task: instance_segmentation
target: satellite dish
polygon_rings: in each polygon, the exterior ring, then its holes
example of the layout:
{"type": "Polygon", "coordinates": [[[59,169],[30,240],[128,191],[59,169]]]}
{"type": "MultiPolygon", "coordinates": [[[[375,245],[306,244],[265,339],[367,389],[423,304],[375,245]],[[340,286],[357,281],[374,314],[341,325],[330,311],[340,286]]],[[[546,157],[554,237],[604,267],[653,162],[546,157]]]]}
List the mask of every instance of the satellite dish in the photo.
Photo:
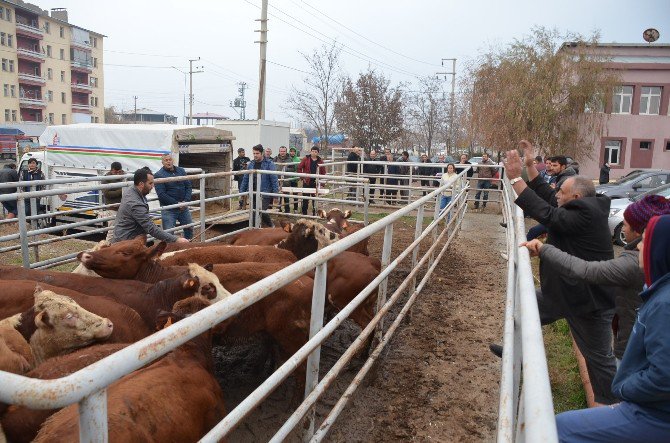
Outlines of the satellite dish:
{"type": "Polygon", "coordinates": [[[660,34],[658,30],[653,28],[648,28],[650,29],[646,29],[643,33],[643,39],[649,43],[652,43],[659,39],[660,34]]]}

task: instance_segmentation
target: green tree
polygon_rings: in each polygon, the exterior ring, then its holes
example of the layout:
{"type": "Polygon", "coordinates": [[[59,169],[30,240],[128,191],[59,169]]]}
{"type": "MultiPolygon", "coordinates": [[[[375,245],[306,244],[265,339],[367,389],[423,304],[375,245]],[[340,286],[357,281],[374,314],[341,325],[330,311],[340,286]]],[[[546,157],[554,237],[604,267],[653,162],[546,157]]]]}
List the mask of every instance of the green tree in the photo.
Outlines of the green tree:
{"type": "Polygon", "coordinates": [[[341,95],[335,107],[335,112],[339,129],[343,131],[358,145],[364,148],[368,154],[372,147],[384,146],[400,138],[403,133],[403,111],[402,94],[399,89],[390,87],[390,80],[370,69],[367,73],[361,73],[355,83],[349,78],[345,80],[341,95]]]}
{"type": "Polygon", "coordinates": [[[533,140],[543,153],[565,154],[576,158],[591,157],[593,143],[604,133],[606,116],[599,112],[587,112],[603,110],[604,98],[611,97],[618,78],[607,66],[607,58],[594,54],[593,47],[598,41],[597,33],[588,40],[577,34],[561,34],[554,30],[535,28],[531,35],[506,47],[483,54],[478,61],[470,66],[464,91],[468,103],[464,107],[464,126],[471,132],[468,137],[472,144],[496,150],[512,149],[520,139],[533,140]]]}

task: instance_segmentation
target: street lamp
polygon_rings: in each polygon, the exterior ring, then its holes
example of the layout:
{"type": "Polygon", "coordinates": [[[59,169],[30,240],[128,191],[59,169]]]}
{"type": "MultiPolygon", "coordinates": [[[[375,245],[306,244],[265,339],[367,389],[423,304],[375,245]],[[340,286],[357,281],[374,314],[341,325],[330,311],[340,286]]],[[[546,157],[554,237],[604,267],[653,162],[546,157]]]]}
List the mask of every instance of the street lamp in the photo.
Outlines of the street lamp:
{"type": "Polygon", "coordinates": [[[185,72],[178,68],[174,66],[170,66],[172,68],[183,74],[184,74],[184,84],[183,105],[183,118],[182,123],[186,125],[186,96],[187,78],[188,72],[185,72]]]}

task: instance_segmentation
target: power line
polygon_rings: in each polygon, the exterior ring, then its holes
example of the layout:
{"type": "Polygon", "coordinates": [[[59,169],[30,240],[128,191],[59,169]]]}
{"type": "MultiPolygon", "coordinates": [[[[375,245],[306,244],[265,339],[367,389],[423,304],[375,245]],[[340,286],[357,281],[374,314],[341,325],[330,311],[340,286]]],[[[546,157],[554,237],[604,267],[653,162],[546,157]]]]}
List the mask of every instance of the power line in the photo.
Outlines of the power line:
{"type": "MultiPolygon", "coordinates": [[[[329,16],[323,12],[308,3],[304,0],[302,0],[302,3],[337,24],[348,30],[358,36],[375,45],[395,54],[412,61],[424,64],[435,67],[439,67],[439,65],[414,58],[401,53],[383,45],[374,41],[354,30],[337,20],[329,16]]],[[[295,4],[299,5],[296,1],[290,0],[295,4]]]]}
{"type": "Polygon", "coordinates": [[[267,61],[268,63],[282,67],[288,69],[292,70],[306,74],[310,74],[308,72],[300,69],[285,65],[275,62],[268,60],[267,61]]]}
{"type": "Polygon", "coordinates": [[[137,65],[117,64],[107,63],[103,62],[103,66],[109,66],[124,67],[139,68],[143,68],[164,69],[172,69],[172,67],[170,66],[164,66],[142,65],[137,65]]]}

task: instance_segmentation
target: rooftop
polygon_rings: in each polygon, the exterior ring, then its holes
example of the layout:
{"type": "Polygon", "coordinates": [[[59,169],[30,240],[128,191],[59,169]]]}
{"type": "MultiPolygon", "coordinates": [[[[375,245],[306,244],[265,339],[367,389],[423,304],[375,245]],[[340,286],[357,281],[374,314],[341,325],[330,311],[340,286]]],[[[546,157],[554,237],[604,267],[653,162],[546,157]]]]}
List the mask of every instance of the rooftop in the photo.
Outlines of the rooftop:
{"type": "Polygon", "coordinates": [[[3,3],[11,5],[17,9],[27,11],[49,19],[59,23],[78,28],[101,37],[107,37],[106,35],[93,31],[89,30],[52,16],[50,15],[48,10],[42,10],[39,6],[19,0],[0,0],[0,4],[3,3]]]}

